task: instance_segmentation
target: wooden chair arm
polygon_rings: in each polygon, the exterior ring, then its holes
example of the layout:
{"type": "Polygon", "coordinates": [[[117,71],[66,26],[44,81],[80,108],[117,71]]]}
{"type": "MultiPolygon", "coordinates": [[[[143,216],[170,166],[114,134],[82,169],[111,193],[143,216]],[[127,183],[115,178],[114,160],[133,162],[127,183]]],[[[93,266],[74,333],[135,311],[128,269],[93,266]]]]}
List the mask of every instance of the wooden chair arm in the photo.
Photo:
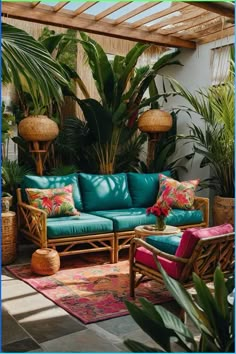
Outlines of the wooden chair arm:
{"type": "Polygon", "coordinates": [[[146,242],[142,239],[138,238],[133,238],[131,242],[131,253],[130,251],[131,258],[134,257],[135,251],[135,249],[139,246],[141,246],[152,252],[154,256],[160,256],[171,261],[179,262],[183,263],[187,263],[189,260],[189,259],[178,257],[175,256],[164,252],[154,247],[146,242]]]}
{"type": "Polygon", "coordinates": [[[209,224],[209,198],[199,197],[195,197],[194,200],[194,205],[193,203],[194,209],[196,209],[201,210],[203,213],[204,221],[206,224],[207,227],[209,224]]]}
{"type": "Polygon", "coordinates": [[[42,248],[47,246],[47,213],[43,210],[37,208],[23,202],[19,202],[17,205],[18,211],[18,228],[27,238],[31,240],[42,248]]]}
{"type": "Polygon", "coordinates": [[[38,213],[43,215],[41,216],[45,216],[46,219],[47,217],[47,213],[43,210],[32,206],[26,203],[22,202],[20,202],[19,204],[18,202],[18,207],[21,207],[30,211],[33,213],[38,213]]]}

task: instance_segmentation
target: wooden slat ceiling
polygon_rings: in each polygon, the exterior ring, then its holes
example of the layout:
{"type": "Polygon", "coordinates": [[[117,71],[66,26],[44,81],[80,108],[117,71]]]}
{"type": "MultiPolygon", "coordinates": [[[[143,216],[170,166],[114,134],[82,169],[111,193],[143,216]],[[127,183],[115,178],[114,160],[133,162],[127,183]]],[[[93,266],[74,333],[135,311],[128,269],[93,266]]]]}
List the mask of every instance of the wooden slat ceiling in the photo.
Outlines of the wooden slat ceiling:
{"type": "Polygon", "coordinates": [[[128,9],[129,5],[135,2],[129,1],[115,2],[101,11],[91,14],[91,9],[95,9],[96,4],[100,1],[91,1],[80,4],[76,4],[70,1],[57,3],[52,6],[46,5],[41,2],[7,2],[2,1],[2,16],[35,22],[75,29],[134,41],[147,42],[163,46],[172,47],[176,47],[195,48],[197,43],[206,43],[229,36],[234,34],[234,7],[233,2],[170,2],[168,7],[160,9],[160,1],[139,4],[138,1],[132,10],[123,11],[122,15],[115,17],[116,11],[123,9],[128,9]],[[90,13],[85,12],[90,8],[90,13]],[[137,15],[138,19],[134,20],[137,15]]]}

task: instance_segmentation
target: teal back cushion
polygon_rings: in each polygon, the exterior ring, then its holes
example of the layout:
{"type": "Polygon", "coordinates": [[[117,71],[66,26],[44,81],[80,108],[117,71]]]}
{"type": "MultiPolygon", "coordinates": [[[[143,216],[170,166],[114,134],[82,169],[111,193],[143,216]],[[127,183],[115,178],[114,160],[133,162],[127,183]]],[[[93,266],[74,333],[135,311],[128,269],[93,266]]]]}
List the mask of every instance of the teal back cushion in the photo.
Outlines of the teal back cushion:
{"type": "Polygon", "coordinates": [[[167,176],[171,175],[170,171],[163,171],[165,172],[157,173],[144,174],[140,173],[127,173],[128,177],[129,188],[132,200],[133,207],[148,207],[153,205],[156,201],[159,188],[159,174],[163,174],[167,176]]]}
{"type": "Polygon", "coordinates": [[[132,202],[131,197],[129,193],[128,186],[127,177],[125,173],[116,174],[112,175],[94,175],[90,174],[80,173],[79,178],[82,194],[84,210],[87,211],[105,210],[118,209],[123,209],[128,208],[132,206],[132,202]]]}
{"type": "Polygon", "coordinates": [[[145,238],[145,241],[149,244],[162,251],[169,254],[175,255],[175,253],[180,243],[181,239],[182,233],[178,233],[180,234],[164,235],[159,236],[153,235],[149,236],[145,238]]]}
{"type": "Polygon", "coordinates": [[[25,192],[25,188],[34,188],[43,189],[58,188],[66,186],[70,184],[74,185],[73,186],[73,193],[72,193],[75,206],[77,210],[82,210],[83,208],[81,195],[78,182],[78,174],[75,173],[63,176],[41,176],[29,175],[25,175],[21,186],[22,190],[22,195],[23,201],[27,201],[27,197],[25,192]]]}

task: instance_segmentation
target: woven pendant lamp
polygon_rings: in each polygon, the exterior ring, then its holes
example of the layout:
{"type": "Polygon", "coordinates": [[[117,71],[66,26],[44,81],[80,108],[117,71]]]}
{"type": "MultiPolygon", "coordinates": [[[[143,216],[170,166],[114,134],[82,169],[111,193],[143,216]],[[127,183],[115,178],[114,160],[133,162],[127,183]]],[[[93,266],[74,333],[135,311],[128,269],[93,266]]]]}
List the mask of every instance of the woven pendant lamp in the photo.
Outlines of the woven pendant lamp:
{"type": "Polygon", "coordinates": [[[152,109],[145,112],[139,117],[138,124],[139,129],[143,132],[146,132],[148,135],[148,145],[147,162],[147,166],[149,167],[151,162],[154,158],[155,146],[159,139],[160,139],[161,133],[166,132],[170,130],[172,126],[172,116],[167,112],[163,110],[156,109],[152,109]]]}
{"type": "Polygon", "coordinates": [[[30,116],[23,119],[19,124],[19,133],[25,140],[29,142],[30,147],[29,149],[33,156],[36,164],[36,170],[38,175],[43,175],[43,168],[47,155],[48,150],[52,140],[56,138],[59,132],[57,124],[51,119],[44,115],[38,115],[36,116],[30,116]]]}

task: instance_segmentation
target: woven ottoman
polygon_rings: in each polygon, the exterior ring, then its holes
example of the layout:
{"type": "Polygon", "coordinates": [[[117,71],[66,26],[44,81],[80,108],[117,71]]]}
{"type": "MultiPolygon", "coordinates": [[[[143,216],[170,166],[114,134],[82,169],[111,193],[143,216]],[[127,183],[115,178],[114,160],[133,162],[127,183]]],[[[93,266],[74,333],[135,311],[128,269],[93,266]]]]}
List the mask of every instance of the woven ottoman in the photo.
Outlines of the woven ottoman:
{"type": "Polygon", "coordinates": [[[57,251],[49,248],[44,248],[40,249],[37,249],[33,254],[31,260],[31,268],[32,272],[41,275],[51,275],[56,273],[60,268],[60,259],[59,255],[57,251]]]}

